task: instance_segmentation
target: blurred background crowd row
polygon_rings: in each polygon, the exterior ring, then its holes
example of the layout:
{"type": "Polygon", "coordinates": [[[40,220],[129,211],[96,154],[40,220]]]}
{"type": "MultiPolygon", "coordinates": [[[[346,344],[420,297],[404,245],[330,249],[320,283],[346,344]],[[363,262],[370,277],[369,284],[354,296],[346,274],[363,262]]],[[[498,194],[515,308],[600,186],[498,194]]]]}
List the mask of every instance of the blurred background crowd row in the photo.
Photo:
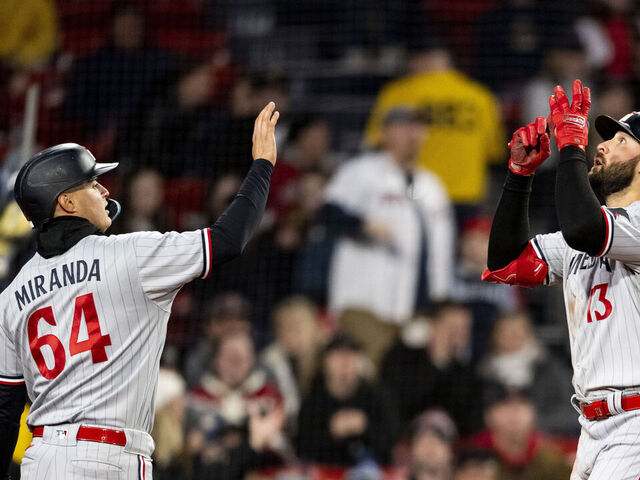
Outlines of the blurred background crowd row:
{"type": "MultiPolygon", "coordinates": [[[[188,230],[210,226],[230,203],[251,163],[251,136],[255,115],[272,99],[282,115],[276,131],[279,153],[264,221],[242,257],[216,268],[211,279],[187,285],[175,300],[160,371],[155,428],[154,478],[164,478],[394,479],[439,480],[568,478],[578,434],[577,414],[570,405],[571,374],[561,296],[557,289],[526,290],[482,283],[491,218],[506,170],[510,132],[548,111],[547,98],[556,83],[568,88],[575,77],[593,89],[593,112],[622,117],[639,103],[640,10],[636,0],[327,0],[319,2],[284,0],[2,0],[0,8],[0,283],[5,286],[34,250],[33,234],[12,200],[13,180],[23,158],[25,98],[32,84],[39,87],[34,150],[69,141],[86,145],[101,162],[121,162],[102,182],[125,207],[111,232],[188,230]]],[[[531,204],[533,232],[554,231],[554,154],[537,172],[531,204]]]]}

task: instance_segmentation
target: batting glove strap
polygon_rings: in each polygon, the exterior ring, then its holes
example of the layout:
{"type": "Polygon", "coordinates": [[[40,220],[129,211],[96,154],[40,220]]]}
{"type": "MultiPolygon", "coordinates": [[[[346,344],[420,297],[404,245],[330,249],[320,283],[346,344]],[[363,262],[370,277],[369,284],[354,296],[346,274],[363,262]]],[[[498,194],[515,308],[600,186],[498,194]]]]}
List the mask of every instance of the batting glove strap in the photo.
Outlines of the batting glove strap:
{"type": "Polygon", "coordinates": [[[562,117],[559,125],[554,127],[554,134],[558,148],[558,150],[562,150],[565,146],[574,146],[580,148],[583,152],[588,142],[588,132],[589,128],[586,116],[574,114],[567,114],[562,117]]]}

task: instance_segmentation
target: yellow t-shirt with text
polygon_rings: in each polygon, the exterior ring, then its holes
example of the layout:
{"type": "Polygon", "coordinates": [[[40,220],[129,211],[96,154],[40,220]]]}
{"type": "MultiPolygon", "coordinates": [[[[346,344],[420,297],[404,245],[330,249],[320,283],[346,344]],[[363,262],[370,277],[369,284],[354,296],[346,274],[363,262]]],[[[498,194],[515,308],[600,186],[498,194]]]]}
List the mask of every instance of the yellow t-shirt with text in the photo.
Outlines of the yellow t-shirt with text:
{"type": "Polygon", "coordinates": [[[401,78],[385,86],[380,92],[367,127],[367,141],[374,146],[380,142],[380,123],[385,114],[392,108],[399,105],[415,106],[424,114],[429,126],[428,134],[420,152],[419,164],[429,169],[441,178],[454,204],[475,204],[484,200],[488,171],[488,162],[505,161],[507,153],[504,129],[495,97],[487,88],[463,74],[454,70],[444,72],[421,74],[401,78]]]}

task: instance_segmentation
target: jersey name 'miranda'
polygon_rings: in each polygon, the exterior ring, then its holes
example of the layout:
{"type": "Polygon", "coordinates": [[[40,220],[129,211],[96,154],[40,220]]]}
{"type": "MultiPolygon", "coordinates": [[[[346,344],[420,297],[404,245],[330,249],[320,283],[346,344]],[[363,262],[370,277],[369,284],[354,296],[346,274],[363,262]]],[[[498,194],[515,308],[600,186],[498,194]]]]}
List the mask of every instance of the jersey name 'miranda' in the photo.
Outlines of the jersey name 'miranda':
{"type": "Polygon", "coordinates": [[[54,266],[46,275],[38,275],[29,280],[14,292],[19,311],[22,311],[24,306],[42,295],[52,292],[56,289],[82,282],[100,281],[100,264],[99,259],[95,259],[88,264],[85,260],[79,260],[58,266],[54,266]]]}
{"type": "Polygon", "coordinates": [[[121,208],[98,181],[98,176],[117,167],[116,163],[100,164],[86,148],[70,143],[54,146],[34,155],[18,173],[14,189],[15,199],[35,229],[37,249],[0,296],[0,478],[7,471],[18,433],[19,420],[28,395],[31,405],[26,421],[34,436],[21,464],[21,477],[25,480],[63,480],[100,477],[106,467],[120,478],[151,479],[154,442],[150,434],[153,424],[160,357],[163,351],[172,304],[181,286],[197,278],[207,278],[216,266],[239,256],[261,221],[268,195],[271,174],[276,161],[275,126],[279,115],[271,101],[256,118],[253,136],[253,162],[235,198],[212,226],[185,232],[137,232],[119,235],[105,235],[121,208]]]}

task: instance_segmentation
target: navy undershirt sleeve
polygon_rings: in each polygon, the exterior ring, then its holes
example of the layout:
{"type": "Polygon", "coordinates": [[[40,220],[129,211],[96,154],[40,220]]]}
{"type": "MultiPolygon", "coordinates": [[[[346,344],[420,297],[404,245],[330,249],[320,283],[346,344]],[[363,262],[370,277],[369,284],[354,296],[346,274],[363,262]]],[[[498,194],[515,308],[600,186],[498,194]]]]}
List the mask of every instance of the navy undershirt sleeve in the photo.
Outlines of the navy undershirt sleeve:
{"type": "Polygon", "coordinates": [[[512,261],[518,258],[526,246],[530,238],[529,217],[528,211],[529,207],[529,197],[531,190],[533,176],[527,176],[517,175],[512,172],[508,171],[503,190],[492,224],[489,242],[487,265],[490,271],[494,271],[505,267],[512,261]]]}
{"type": "Polygon", "coordinates": [[[557,169],[557,174],[555,198],[558,220],[564,239],[571,248],[595,256],[602,250],[606,235],[606,224],[601,209],[600,202],[589,184],[588,175],[589,166],[587,162],[586,155],[580,148],[573,146],[565,146],[560,153],[560,159],[557,169]]]}
{"type": "Polygon", "coordinates": [[[244,248],[258,227],[264,213],[269,191],[270,179],[274,167],[270,162],[264,159],[257,159],[253,163],[239,190],[231,204],[217,220],[211,228],[212,250],[212,261],[214,266],[232,259],[241,254],[244,248]]]}

